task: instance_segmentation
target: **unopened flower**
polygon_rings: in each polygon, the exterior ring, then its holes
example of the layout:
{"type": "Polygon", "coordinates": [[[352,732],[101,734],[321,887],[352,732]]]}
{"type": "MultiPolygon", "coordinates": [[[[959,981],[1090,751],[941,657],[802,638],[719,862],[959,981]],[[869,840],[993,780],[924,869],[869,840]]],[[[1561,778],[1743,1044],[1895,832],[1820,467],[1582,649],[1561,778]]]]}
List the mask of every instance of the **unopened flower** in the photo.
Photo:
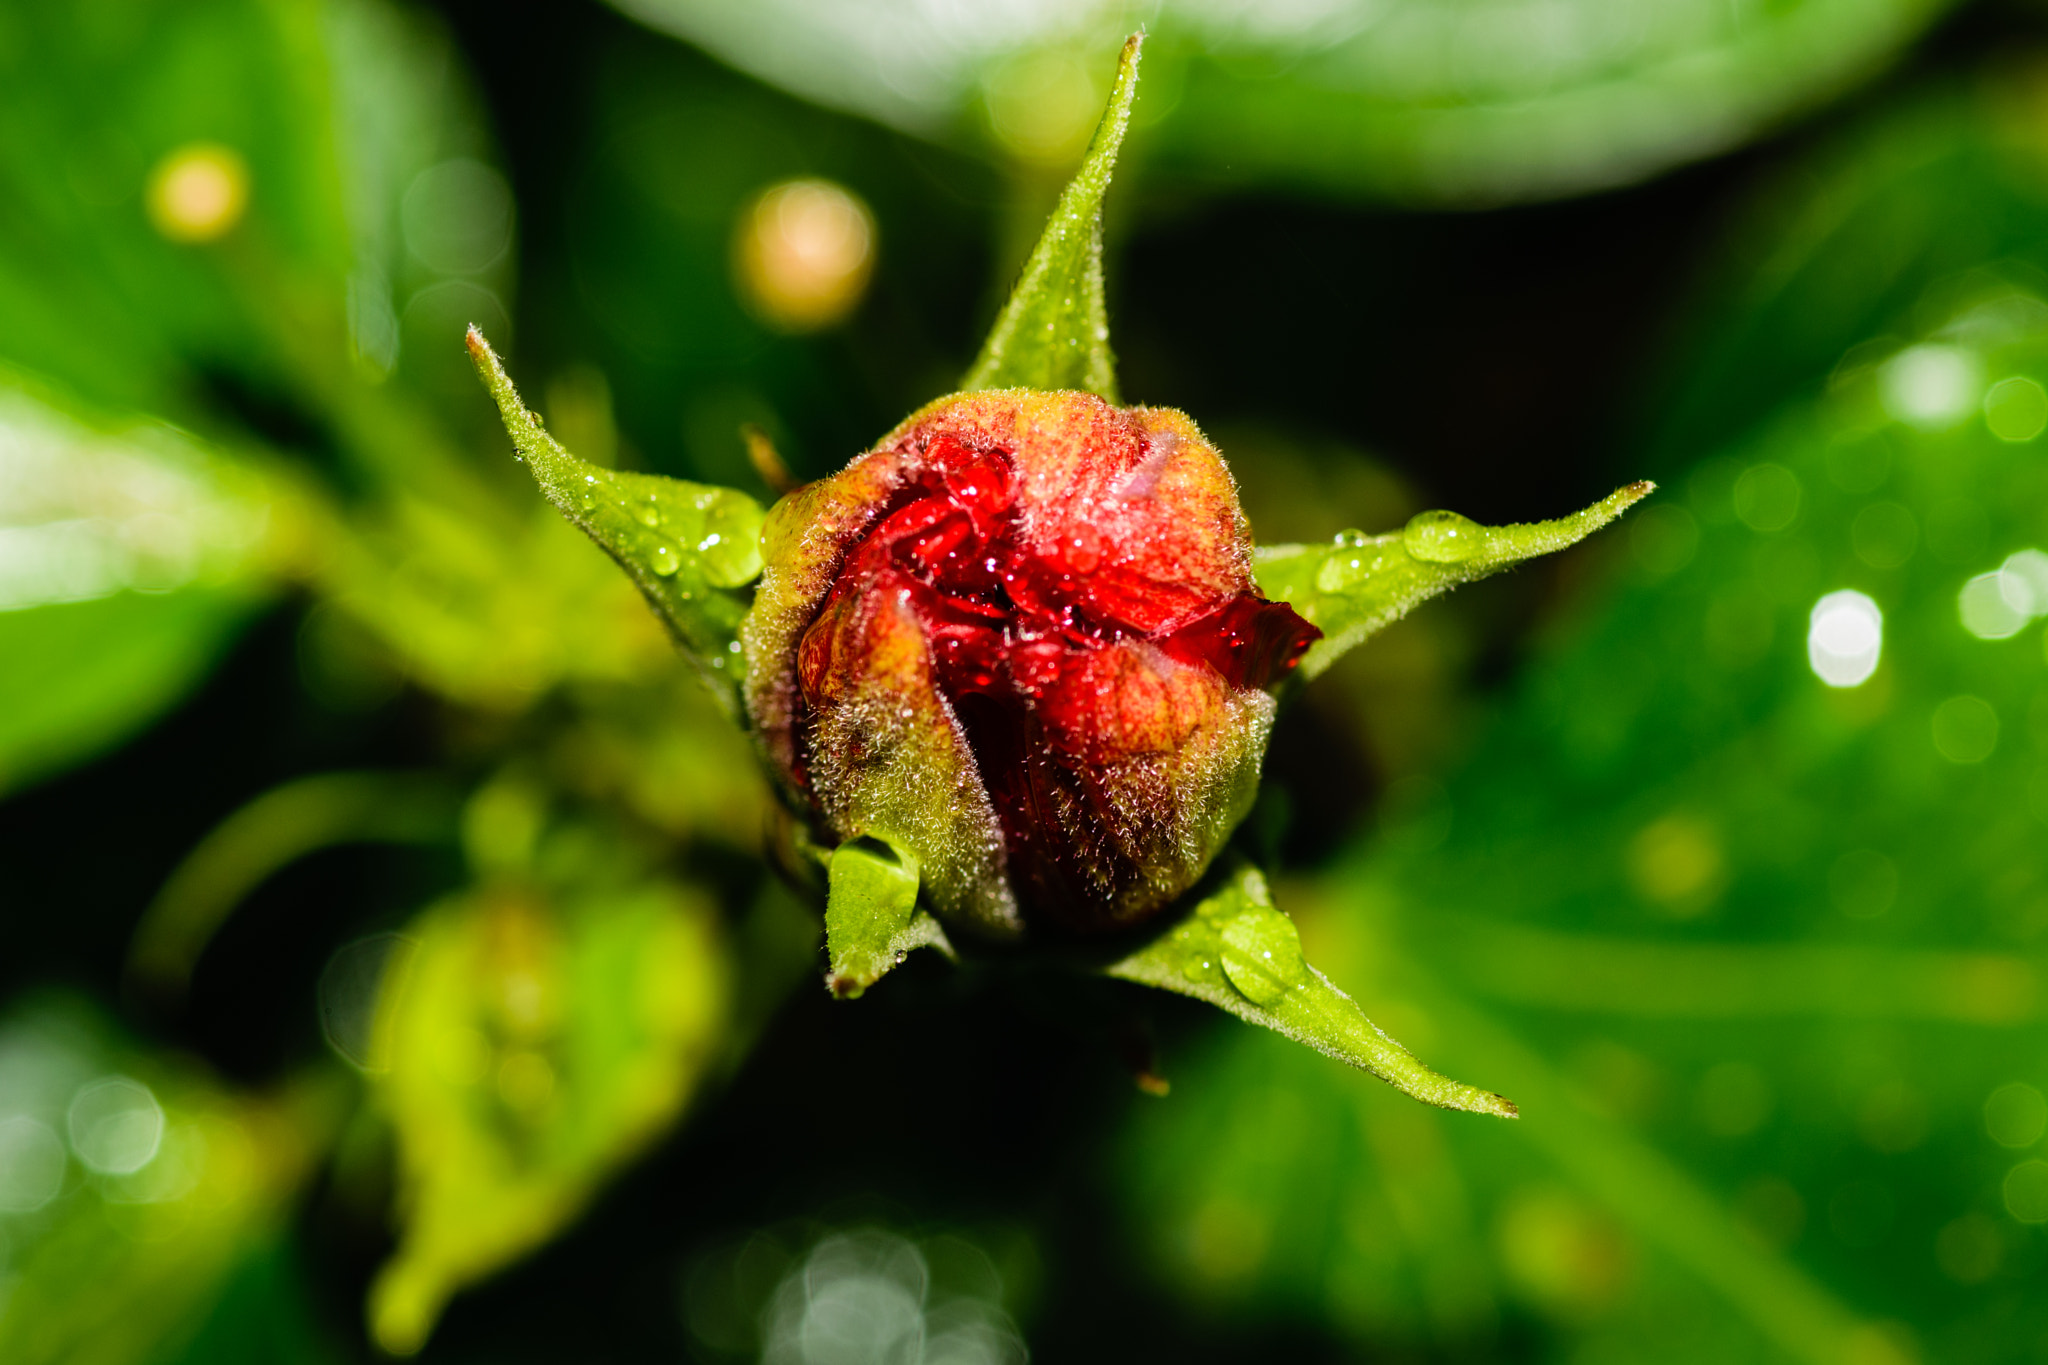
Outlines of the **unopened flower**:
{"type": "Polygon", "coordinates": [[[746,703],[776,770],[814,807],[831,841],[876,837],[914,855],[939,915],[994,935],[1014,934],[1026,922],[1082,932],[1130,925],[1163,908],[1195,882],[1252,802],[1275,709],[1269,687],[1287,674],[1321,631],[1253,587],[1250,535],[1224,460],[1187,417],[1170,409],[1120,408],[1090,394],[1016,389],[953,395],[920,411],[840,474],[795,492],[772,511],[764,541],[765,573],[742,634],[748,665],[746,703]]]}
{"type": "MultiPolygon", "coordinates": [[[[721,701],[750,724],[826,875],[827,983],[836,995],[858,996],[918,946],[947,944],[949,927],[992,940],[1101,934],[1156,920],[1103,961],[1094,949],[1066,954],[1079,966],[1204,1000],[1355,1064],[1434,1105],[1512,1116],[1508,1100],[1430,1072],[1305,960],[1297,932],[1246,855],[1219,856],[1254,800],[1280,682],[1297,670],[1308,678],[1430,596],[1579,541],[1652,490],[1641,482],[1559,521],[1486,528],[1450,512],[1424,512],[1396,533],[1344,532],[1322,545],[1265,546],[1256,554],[1225,462],[1187,416],[1170,409],[1120,406],[1108,336],[1100,256],[1100,210],[1134,95],[1141,38],[1130,39],[1098,132],[961,388],[921,410],[837,474],[789,493],[766,514],[741,492],[586,465],[560,448],[525,408],[483,338],[472,330],[469,349],[542,490],[631,574],[721,701]]],[[[756,465],[777,485],[783,468],[755,434],[756,465]]]]}

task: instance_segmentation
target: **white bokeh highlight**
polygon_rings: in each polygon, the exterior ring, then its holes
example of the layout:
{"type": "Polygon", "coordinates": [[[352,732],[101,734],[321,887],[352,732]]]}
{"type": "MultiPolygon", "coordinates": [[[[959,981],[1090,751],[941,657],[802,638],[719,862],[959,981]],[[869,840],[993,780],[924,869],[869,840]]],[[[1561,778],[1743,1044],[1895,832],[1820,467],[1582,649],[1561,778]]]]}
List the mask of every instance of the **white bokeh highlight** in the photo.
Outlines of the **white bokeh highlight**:
{"type": "Polygon", "coordinates": [[[1870,597],[1858,591],[1845,589],[1823,595],[1812,609],[1807,640],[1809,663],[1814,673],[1830,687],[1853,688],[1868,680],[1875,672],[1882,653],[1883,613],[1870,597]]]}

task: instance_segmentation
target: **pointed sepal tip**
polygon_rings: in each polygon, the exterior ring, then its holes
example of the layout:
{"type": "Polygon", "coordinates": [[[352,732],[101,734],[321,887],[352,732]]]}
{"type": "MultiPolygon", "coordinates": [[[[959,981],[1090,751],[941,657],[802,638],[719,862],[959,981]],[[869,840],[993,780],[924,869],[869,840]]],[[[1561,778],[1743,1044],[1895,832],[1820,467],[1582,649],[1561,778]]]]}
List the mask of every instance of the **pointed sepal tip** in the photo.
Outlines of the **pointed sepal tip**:
{"type": "Polygon", "coordinates": [[[749,604],[743,589],[762,573],[761,530],[765,514],[758,502],[737,490],[647,474],[614,471],[577,458],[552,439],[537,416],[525,407],[499,359],[478,328],[471,325],[464,343],[518,453],[548,500],[628,572],[729,713],[739,716],[738,684],[743,665],[737,645],[738,626],[749,604]]]}
{"type": "Polygon", "coordinates": [[[1120,403],[1109,339],[1102,262],[1101,213],[1135,98],[1144,34],[1131,34],[1123,47],[1111,96],[1078,172],[1066,187],[970,371],[960,383],[964,391],[1009,388],[1084,391],[1120,403]]]}

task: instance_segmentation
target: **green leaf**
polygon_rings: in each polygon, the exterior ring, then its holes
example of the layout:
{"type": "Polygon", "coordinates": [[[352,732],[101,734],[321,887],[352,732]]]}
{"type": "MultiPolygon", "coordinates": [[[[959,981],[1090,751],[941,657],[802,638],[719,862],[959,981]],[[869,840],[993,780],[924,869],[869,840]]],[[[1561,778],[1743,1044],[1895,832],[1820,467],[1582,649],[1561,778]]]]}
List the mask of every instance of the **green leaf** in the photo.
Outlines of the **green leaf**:
{"type": "Polygon", "coordinates": [[[1045,390],[1080,390],[1094,393],[1114,403],[1119,401],[1109,340],[1101,256],[1101,211],[1135,96],[1143,34],[1133,34],[1123,46],[1114,87],[1081,168],[1064,192],[972,368],[960,383],[963,391],[1018,387],[1045,390]]]}
{"type": "Polygon", "coordinates": [[[1420,512],[1401,532],[1372,536],[1356,531],[1341,532],[1330,545],[1290,545],[1262,547],[1256,552],[1256,574],[1261,590],[1272,600],[1285,601],[1325,633],[1303,658],[1298,675],[1304,680],[1315,678],[1349,650],[1429,598],[1536,557],[1566,548],[1607,524],[1656,488],[1651,482],[1637,482],[1572,516],[1545,522],[1486,528],[1450,511],[1420,512]]]}
{"type": "Polygon", "coordinates": [[[278,571],[304,556],[309,522],[297,491],[254,469],[233,465],[186,434],[152,421],[109,422],[83,413],[26,377],[0,368],[0,654],[9,664],[0,674],[0,792],[20,786],[101,752],[143,727],[197,684],[269,594],[278,571]]]}
{"type": "Polygon", "coordinates": [[[1002,158],[1033,163],[1085,132],[1092,114],[1085,60],[1126,30],[1134,8],[1151,18],[1157,88],[1172,92],[1142,130],[1149,159],[1202,185],[1287,185],[1421,203],[1470,205],[1547,198],[1648,178],[1673,165],[1736,146],[1823,102],[1882,68],[1951,8],[1950,0],[1789,0],[1736,10],[1714,0],[1668,0],[1640,9],[1587,0],[1498,5],[1479,22],[1466,7],[1434,0],[1327,0],[1308,11],[1172,0],[1146,5],[932,7],[914,0],[880,0],[854,8],[831,0],[612,0],[616,7],[799,95],[930,137],[958,141],[963,126],[982,126],[1002,158]]]}
{"type": "Polygon", "coordinates": [[[411,929],[418,947],[380,990],[374,1052],[391,1063],[375,1085],[397,1136],[400,1172],[398,1249],[373,1282],[368,1309],[371,1336],[387,1352],[407,1355],[420,1349],[451,1295],[545,1243],[578,1214],[604,1179],[666,1130],[723,1050],[730,1019],[734,970],[710,902],[681,884],[654,882],[557,898],[510,884],[465,892],[426,912],[411,929]]]}
{"type": "Polygon", "coordinates": [[[934,946],[950,954],[951,948],[937,919],[918,907],[919,870],[914,856],[872,837],[849,840],[832,851],[828,865],[829,897],[825,917],[829,963],[828,986],[840,998],[855,998],[918,947],[934,946]]]}
{"type": "Polygon", "coordinates": [[[755,500],[735,490],[652,475],[616,472],[576,458],[546,433],[538,417],[524,407],[498,359],[482,335],[472,327],[467,336],[469,352],[519,454],[549,500],[628,572],[732,716],[739,716],[738,684],[743,665],[736,631],[750,601],[741,591],[761,573],[760,533],[765,512],[755,500]]]}
{"type": "MultiPolygon", "coordinates": [[[[1480,1126],[1414,1122],[1241,1035],[1175,1075],[1188,1106],[1153,1106],[1127,1145],[1134,1211],[1204,1311],[1227,1289],[1262,1323],[1286,1306],[1380,1342],[1415,1320],[1433,1343],[1469,1350],[1499,1330],[1501,1289],[1554,1314],[1554,1355],[1708,1365],[1738,1358],[1840,1363],[1896,1332],[1931,1342],[2025,1271],[2003,1240],[2032,1202],[2048,1017],[2048,711],[2039,551],[2047,550],[2048,212],[2012,166],[2043,164],[2048,128],[2010,113],[2017,88],[1987,82],[1890,109],[1778,181],[1706,294],[1680,408],[1656,411],[1672,495],[1642,509],[1574,606],[1571,629],[1548,633],[1436,800],[1450,818],[1422,841],[1390,833],[1302,884],[1303,931],[1322,961],[1400,1008],[1447,1063],[1504,1079],[1530,1119],[1504,1142],[1480,1126]],[[1956,1309],[1921,1299],[1932,1277],[1899,1248],[1935,1245],[1956,1309]],[[1205,1218],[1237,1237],[1208,1264],[1187,1252],[1205,1218]],[[1472,1290],[1461,1314],[1436,1315],[1453,1264],[1472,1290]],[[1631,1277],[1556,1271],[1605,1262],[1668,1268],[1631,1277]],[[2000,1137],[2000,1106],[2016,1099],[2031,1117],[2000,1137]],[[1682,1320],[1716,1325],[1688,1342],[1669,1328],[1682,1320]],[[1353,1316],[1359,1284],[1378,1301],[1353,1316]]],[[[1980,1334],[1990,1355],[2048,1330],[2048,1299],[1980,1334]]]]}
{"type": "Polygon", "coordinates": [[[1200,999],[1373,1074],[1408,1095],[1431,1105],[1510,1118],[1518,1116],[1515,1104],[1498,1095],[1435,1074],[1373,1023],[1358,1004],[1306,961],[1294,923],[1272,903],[1263,874],[1246,860],[1222,868],[1218,885],[1185,915],[1139,950],[1105,968],[1106,974],[1200,999]]]}
{"type": "Polygon", "coordinates": [[[199,956],[238,904],[268,877],[306,854],[342,843],[373,842],[415,844],[453,841],[458,810],[452,792],[434,778],[366,772],[318,774],[276,787],[241,807],[207,835],[173,872],[141,918],[132,936],[127,967],[129,982],[164,1004],[181,1002],[199,956]]]}

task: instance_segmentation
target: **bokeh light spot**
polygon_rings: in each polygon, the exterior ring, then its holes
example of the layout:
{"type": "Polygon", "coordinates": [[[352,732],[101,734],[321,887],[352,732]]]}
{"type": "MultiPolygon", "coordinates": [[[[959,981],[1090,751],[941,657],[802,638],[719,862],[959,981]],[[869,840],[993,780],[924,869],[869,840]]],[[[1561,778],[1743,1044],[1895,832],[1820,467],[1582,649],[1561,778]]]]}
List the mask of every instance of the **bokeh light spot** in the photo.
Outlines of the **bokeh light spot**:
{"type": "Polygon", "coordinates": [[[234,149],[215,143],[205,142],[184,145],[167,154],[150,174],[143,199],[150,222],[163,237],[176,242],[194,244],[215,240],[230,231],[243,216],[248,202],[249,174],[245,160],[234,149]]]}
{"type": "Polygon", "coordinates": [[[1950,698],[1938,706],[1932,718],[1933,742],[1938,752],[1952,763],[1973,764],[1984,761],[1995,750],[1999,734],[1999,719],[1989,703],[1978,697],[1966,694],[1950,698]]]}
{"type": "Polygon", "coordinates": [[[1883,615],[1875,602],[1862,592],[1844,589],[1824,595],[1811,611],[1807,643],[1810,666],[1815,674],[1829,686],[1841,688],[1859,686],[1875,673],[1882,652],[1883,615]]]}
{"type": "Polygon", "coordinates": [[[2038,1089],[2025,1083],[2015,1082],[1997,1088],[1986,1100],[1983,1109],[1986,1133],[2001,1146],[2017,1149],[2032,1146],[2048,1131],[2048,1101],[2038,1089]]]}
{"type": "Polygon", "coordinates": [[[148,1087],[128,1077],[110,1076],[82,1086],[69,1107],[68,1124],[72,1147],[83,1164],[100,1174],[125,1175],[140,1170],[155,1158],[162,1142],[165,1125],[164,1112],[148,1087]]]}
{"type": "Polygon", "coordinates": [[[1203,1201],[1189,1221],[1186,1234],[1186,1251],[1189,1267],[1205,1281],[1218,1284],[1241,1280],[1253,1274],[1265,1260],[1272,1233],[1270,1216],[1238,1199],[1221,1195],[1203,1201]]]}
{"type": "Polygon", "coordinates": [[[2034,1224],[2048,1222],[2048,1162],[2032,1159],[2018,1164],[2007,1173],[2002,1186],[2003,1201],[2009,1214],[2020,1222],[2034,1224]]]}
{"type": "Polygon", "coordinates": [[[1998,574],[2000,593],[2012,608],[2032,618],[2048,615],[2048,552],[2030,547],[2010,555],[2002,564],[1998,574]]]}
{"type": "Polygon", "coordinates": [[[1773,532],[1789,526],[1797,516],[1802,498],[1802,489],[1797,477],[1783,466],[1768,462],[1749,467],[1737,480],[1733,489],[1733,503],[1738,516],[1751,529],[1761,532],[1773,532]]]}
{"type": "Polygon", "coordinates": [[[812,1365],[915,1364],[921,1359],[924,1336],[923,1304],[927,1283],[926,1268],[916,1248],[907,1241],[877,1230],[832,1236],[821,1241],[798,1271],[786,1278],[771,1304],[766,1359],[812,1365]]]}
{"type": "Polygon", "coordinates": [[[1632,1267],[1631,1249],[1620,1230],[1578,1201],[1560,1192],[1533,1189],[1513,1197],[1501,1216],[1498,1232],[1501,1259],[1509,1281],[1523,1296],[1560,1317],[1580,1320],[1599,1314],[1617,1298],[1627,1283],[1632,1267]]]}
{"type": "Polygon", "coordinates": [[[1725,859],[1719,834],[1710,823],[1693,816],[1674,813],[1644,827],[1630,844],[1627,865],[1631,883],[1638,892],[1680,919],[1702,913],[1719,893],[1725,877],[1725,859]]]}
{"type": "Polygon", "coordinates": [[[1981,384],[1981,368],[1974,353],[1952,346],[1930,344],[1910,347],[1888,361],[1880,372],[1881,398],[1886,411],[1898,421],[1926,430],[1938,430],[1953,426],[1976,407],[1981,384]]]}
{"type": "Polygon", "coordinates": [[[406,245],[421,262],[441,274],[466,275],[481,273],[499,261],[511,246],[514,218],[513,198],[509,187],[499,172],[472,158],[456,158],[425,169],[414,178],[401,201],[400,218],[406,245]]]}
{"type": "Polygon", "coordinates": [[[2006,639],[2018,633],[2030,622],[2028,613],[2016,610],[2002,588],[2002,573],[1994,572],[1975,576],[1967,581],[1959,592],[1957,601],[1958,613],[1964,628],[1976,638],[1988,640],[2006,639]]]}
{"type": "Polygon", "coordinates": [[[2004,1257],[2004,1240],[1997,1223],[1980,1212],[1967,1213],[1943,1226],[1937,1234],[1935,1244],[1936,1259],[1944,1274],[1957,1283],[1968,1285],[1982,1283],[1997,1273],[2004,1257]]]}
{"type": "Polygon", "coordinates": [[[999,143],[1014,155],[1040,165],[1064,165],[1080,155],[1100,115],[1106,91],[1097,83],[1094,69],[1074,54],[1053,49],[1025,54],[997,65],[984,79],[984,98],[990,124],[999,143]]]}
{"type": "Polygon", "coordinates": [[[29,1213],[48,1203],[61,1189],[68,1160],[62,1139],[46,1124],[28,1116],[18,1115],[0,1121],[0,1212],[29,1213]]]}
{"type": "Polygon", "coordinates": [[[345,1060],[366,1071],[381,1071],[389,1066],[389,1040],[380,1026],[379,1006],[386,984],[398,985],[418,946],[415,941],[392,932],[362,938],[339,949],[329,960],[321,974],[317,988],[319,1015],[324,1038],[345,1060]]]}
{"type": "Polygon", "coordinates": [[[849,315],[863,296],[873,269],[876,225],[867,207],[846,188],[826,180],[808,179],[781,183],[766,190],[743,211],[736,226],[734,253],[736,279],[743,301],[769,325],[791,332],[815,331],[836,324],[849,315]]]}
{"type": "Polygon", "coordinates": [[[1987,427],[2000,439],[2012,442],[2032,441],[2048,428],[2048,390],[2031,378],[2017,376],[1998,381],[1987,393],[1983,404],[1987,427]]]}

